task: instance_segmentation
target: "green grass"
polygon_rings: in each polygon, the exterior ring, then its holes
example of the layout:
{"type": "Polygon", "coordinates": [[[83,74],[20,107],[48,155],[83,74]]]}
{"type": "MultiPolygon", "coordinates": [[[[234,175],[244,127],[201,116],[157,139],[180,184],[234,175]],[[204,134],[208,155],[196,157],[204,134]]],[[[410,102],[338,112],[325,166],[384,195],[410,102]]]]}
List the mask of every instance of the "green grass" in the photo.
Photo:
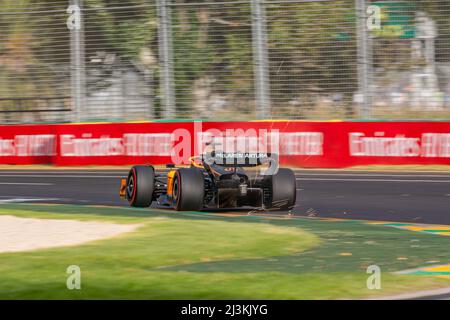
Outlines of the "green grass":
{"type": "Polygon", "coordinates": [[[354,166],[347,169],[353,170],[370,171],[389,171],[400,172],[405,171],[403,172],[414,171],[427,171],[446,172],[450,172],[450,165],[368,165],[364,166],[354,166]]]}
{"type": "Polygon", "coordinates": [[[450,281],[424,276],[393,276],[392,272],[424,265],[431,260],[450,264],[450,254],[447,249],[450,244],[450,238],[355,222],[331,222],[305,218],[295,219],[270,219],[252,216],[234,217],[216,216],[204,213],[178,213],[167,211],[55,205],[2,205],[0,213],[27,217],[107,221],[122,223],[141,223],[143,227],[115,238],[97,241],[74,247],[66,247],[25,252],[0,254],[0,299],[325,299],[360,298],[450,285],[450,281]],[[366,288],[366,266],[377,263],[382,269],[382,290],[373,291],[366,288]],[[67,290],[66,285],[66,268],[70,265],[79,265],[82,273],[81,290],[67,290]]]}

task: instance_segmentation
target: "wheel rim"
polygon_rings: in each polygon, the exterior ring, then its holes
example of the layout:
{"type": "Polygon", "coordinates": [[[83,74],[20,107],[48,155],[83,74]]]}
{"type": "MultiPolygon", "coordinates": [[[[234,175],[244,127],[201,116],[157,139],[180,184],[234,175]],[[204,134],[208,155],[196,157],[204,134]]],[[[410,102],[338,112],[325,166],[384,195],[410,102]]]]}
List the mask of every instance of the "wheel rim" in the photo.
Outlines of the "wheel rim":
{"type": "Polygon", "coordinates": [[[179,195],[178,197],[179,191],[179,185],[178,178],[175,178],[173,185],[173,198],[175,203],[178,203],[179,195]]]}
{"type": "Polygon", "coordinates": [[[128,178],[126,191],[127,193],[127,198],[128,200],[132,200],[134,194],[135,186],[135,181],[134,177],[132,173],[131,172],[128,178]]]}

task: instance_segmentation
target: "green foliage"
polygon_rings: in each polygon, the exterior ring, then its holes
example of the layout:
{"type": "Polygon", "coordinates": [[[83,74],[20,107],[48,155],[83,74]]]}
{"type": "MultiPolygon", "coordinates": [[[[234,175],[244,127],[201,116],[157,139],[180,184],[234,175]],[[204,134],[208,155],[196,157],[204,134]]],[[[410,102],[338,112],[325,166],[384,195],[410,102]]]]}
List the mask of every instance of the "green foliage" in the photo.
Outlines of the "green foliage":
{"type": "Polygon", "coordinates": [[[54,84],[58,80],[58,74],[55,74],[55,68],[68,61],[61,57],[61,51],[52,49],[52,46],[61,48],[61,43],[68,42],[68,38],[63,35],[49,32],[49,28],[57,29],[61,25],[65,27],[65,18],[61,21],[61,13],[48,14],[34,13],[48,9],[50,1],[42,1],[38,3],[28,0],[3,0],[1,4],[0,23],[2,30],[2,38],[0,44],[0,77],[2,85],[0,89],[0,96],[9,98],[44,95],[53,95],[54,91],[59,86],[54,84]],[[38,81],[43,79],[47,81],[38,81]]]}
{"type": "MultiPolygon", "coordinates": [[[[266,3],[266,7],[272,102],[274,106],[284,106],[297,98],[306,104],[320,93],[345,93],[344,101],[349,101],[356,90],[356,44],[354,0],[337,0],[332,2],[266,3]]],[[[186,0],[173,0],[172,13],[173,48],[177,106],[180,117],[192,116],[196,85],[200,80],[209,79],[212,83],[207,89],[210,94],[218,93],[230,100],[235,99],[239,109],[241,101],[252,101],[254,96],[253,80],[252,17],[250,4],[190,5],[185,7],[186,0]]],[[[70,58],[70,33],[66,26],[68,0],[0,0],[0,22],[2,37],[0,44],[0,96],[20,97],[38,95],[57,95],[70,90],[69,74],[70,58]],[[38,14],[22,13],[30,10],[44,12],[38,14]]],[[[139,61],[143,49],[150,49],[155,58],[158,54],[158,22],[156,0],[84,0],[83,18],[85,23],[86,59],[99,51],[112,53],[126,61],[139,61]]],[[[437,23],[439,34],[436,44],[437,61],[450,62],[448,47],[450,40],[449,1],[435,1],[415,1],[416,7],[428,13],[437,23]]],[[[376,66],[408,69],[408,62],[393,64],[401,50],[408,57],[409,45],[395,40],[377,41],[374,45],[375,51],[384,53],[375,57],[376,66]]],[[[156,61],[150,68],[154,71],[155,84],[160,80],[156,61]]],[[[241,108],[251,109],[247,104],[241,108]]],[[[155,92],[160,90],[156,84],[155,92]]]]}
{"type": "Polygon", "coordinates": [[[157,30],[156,9],[156,5],[150,5],[149,1],[143,0],[112,1],[102,0],[86,0],[84,3],[86,28],[93,31],[85,35],[87,41],[94,43],[100,39],[104,40],[104,46],[117,53],[124,58],[137,59],[142,48],[149,45],[156,35],[157,30]]]}

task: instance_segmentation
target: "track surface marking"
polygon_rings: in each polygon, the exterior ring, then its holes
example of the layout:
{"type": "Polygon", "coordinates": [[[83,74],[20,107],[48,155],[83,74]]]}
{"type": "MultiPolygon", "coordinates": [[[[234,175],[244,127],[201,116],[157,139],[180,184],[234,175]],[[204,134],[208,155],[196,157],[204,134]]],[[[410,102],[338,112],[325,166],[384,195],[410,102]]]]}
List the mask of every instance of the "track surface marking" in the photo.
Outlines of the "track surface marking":
{"type": "MultiPolygon", "coordinates": [[[[330,218],[393,221],[450,225],[450,173],[372,172],[356,171],[308,171],[296,170],[298,200],[293,212],[296,215],[330,218]]],[[[58,203],[127,206],[127,203],[118,197],[119,178],[127,175],[126,170],[47,170],[0,170],[0,198],[3,202],[19,200],[33,202],[42,199],[52,199],[45,202],[58,203]]]]}

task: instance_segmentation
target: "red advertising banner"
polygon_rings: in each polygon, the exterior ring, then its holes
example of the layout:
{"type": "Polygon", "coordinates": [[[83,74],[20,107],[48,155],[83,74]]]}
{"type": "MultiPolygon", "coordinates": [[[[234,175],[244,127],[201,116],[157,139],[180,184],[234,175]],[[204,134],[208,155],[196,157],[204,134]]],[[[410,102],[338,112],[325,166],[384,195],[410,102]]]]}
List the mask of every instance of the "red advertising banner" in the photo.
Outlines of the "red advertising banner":
{"type": "Polygon", "coordinates": [[[47,126],[0,126],[0,164],[31,164],[54,163],[55,159],[57,156],[57,134],[47,126]]]}
{"type": "Polygon", "coordinates": [[[247,147],[252,146],[280,154],[281,165],[311,168],[341,168],[358,165],[389,164],[450,164],[450,122],[336,122],[264,121],[262,122],[163,122],[88,124],[35,125],[0,126],[0,164],[44,164],[67,165],[127,165],[143,163],[161,164],[172,163],[187,163],[189,156],[201,153],[209,142],[219,143],[223,145],[238,145],[242,142],[247,147]]]}

